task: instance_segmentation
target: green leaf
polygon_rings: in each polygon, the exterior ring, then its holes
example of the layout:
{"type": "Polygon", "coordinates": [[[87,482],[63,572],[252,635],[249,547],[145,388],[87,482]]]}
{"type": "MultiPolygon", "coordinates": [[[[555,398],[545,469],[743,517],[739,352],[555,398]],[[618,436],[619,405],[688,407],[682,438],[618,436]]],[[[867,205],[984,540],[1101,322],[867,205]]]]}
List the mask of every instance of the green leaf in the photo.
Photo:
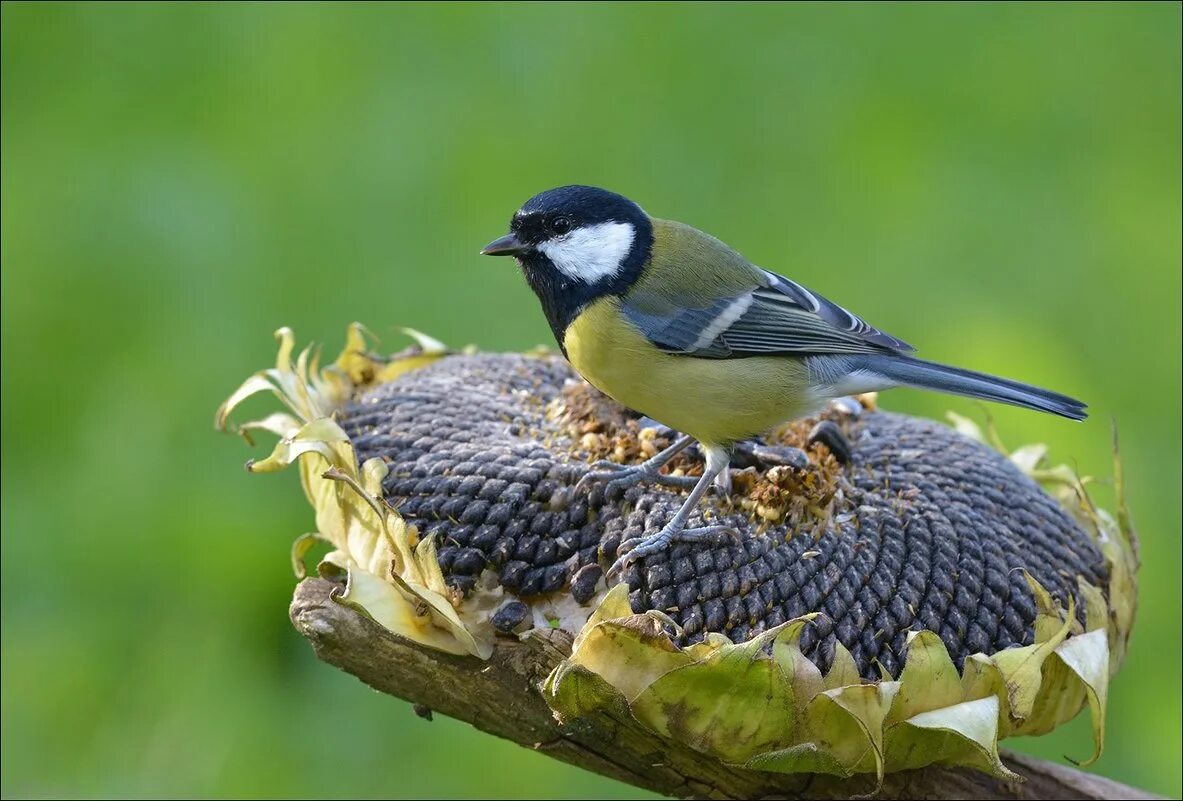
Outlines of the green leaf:
{"type": "Polygon", "coordinates": [[[628,598],[629,588],[627,583],[621,582],[613,586],[593,611],[588,620],[579,633],[575,637],[572,648],[573,652],[579,650],[586,635],[598,624],[605,621],[627,617],[633,614],[628,598]]]}
{"type": "Polygon", "coordinates": [[[694,660],[676,647],[657,621],[646,615],[631,615],[615,620],[606,620],[583,630],[579,646],[572,654],[570,661],[598,674],[619,691],[631,702],[661,677],[673,671],[693,664],[694,660]]]}
{"type": "Polygon", "coordinates": [[[1103,751],[1106,716],[1108,682],[1110,674],[1108,641],[1104,630],[1099,629],[1089,633],[1069,638],[1057,648],[1055,654],[1079,679],[1086,693],[1091,712],[1094,743],[1094,754],[1081,764],[1086,766],[1096,761],[1103,751]]]}
{"type": "Polygon", "coordinates": [[[315,544],[323,539],[319,534],[311,533],[306,533],[297,538],[291,545],[291,558],[293,571],[297,579],[303,579],[309,574],[304,558],[307,553],[315,544]]]}
{"type": "Polygon", "coordinates": [[[631,708],[637,719],[659,733],[731,763],[744,763],[756,754],[783,748],[791,744],[795,717],[791,686],[776,663],[762,651],[766,638],[758,638],[745,644],[723,646],[703,660],[669,672],[654,682],[632,702],[631,708]]]}
{"type": "Polygon", "coordinates": [[[772,654],[786,680],[791,684],[796,709],[799,717],[803,713],[805,708],[825,687],[824,680],[818,667],[800,651],[799,642],[804,629],[817,615],[812,614],[790,622],[774,640],[772,654]]]}
{"type": "Polygon", "coordinates": [[[849,772],[874,772],[881,781],[884,771],[882,735],[884,720],[899,686],[898,682],[882,682],[877,684],[860,684],[827,690],[817,696],[808,707],[806,717],[806,735],[808,740],[829,753],[849,772]]]}
{"type": "MultiPolygon", "coordinates": [[[[1043,666],[1055,649],[1067,636],[1075,616],[1074,596],[1070,596],[1069,613],[1060,629],[1043,642],[1020,648],[1004,649],[991,657],[1006,683],[1009,711],[1011,718],[1017,722],[1026,721],[1031,717],[1037,697],[1043,683],[1043,666]]],[[[1024,723],[1017,728],[1018,733],[1028,733],[1024,723]]]]}
{"type": "Polygon", "coordinates": [[[805,742],[788,748],[757,755],[749,760],[745,766],[750,769],[784,773],[819,773],[848,778],[854,774],[848,769],[830,752],[811,742],[805,742]]]}
{"type": "Polygon", "coordinates": [[[862,682],[858,667],[849,651],[839,641],[835,641],[833,659],[829,672],[826,674],[824,683],[827,690],[835,689],[850,685],[858,684],[862,682]]]}
{"type": "Polygon", "coordinates": [[[964,699],[961,678],[940,637],[932,632],[926,630],[909,634],[908,647],[904,668],[900,676],[900,688],[895,697],[888,719],[889,725],[926,711],[956,705],[964,699]]]}
{"type": "Polygon", "coordinates": [[[599,713],[608,712],[620,719],[627,719],[629,713],[627,703],[622,695],[612,685],[596,674],[581,665],[566,661],[553,669],[543,686],[544,696],[560,721],[567,724],[575,719],[599,713]]]}
{"type": "Polygon", "coordinates": [[[969,766],[1008,780],[1019,780],[1018,776],[1004,766],[997,752],[999,702],[995,696],[988,697],[919,713],[889,728],[885,735],[885,760],[887,769],[892,771],[918,768],[933,764],[948,764],[969,766]]]}

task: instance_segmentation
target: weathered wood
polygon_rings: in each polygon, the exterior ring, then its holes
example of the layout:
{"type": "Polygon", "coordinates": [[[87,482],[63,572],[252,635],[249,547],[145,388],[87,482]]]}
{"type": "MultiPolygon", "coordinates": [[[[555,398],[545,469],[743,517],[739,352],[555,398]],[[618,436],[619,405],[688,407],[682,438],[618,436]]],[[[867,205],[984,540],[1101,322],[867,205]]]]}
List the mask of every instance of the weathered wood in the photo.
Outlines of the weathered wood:
{"type": "MultiPolygon", "coordinates": [[[[373,688],[467,722],[480,729],[571,764],[655,792],[678,797],[835,799],[873,792],[875,783],[868,777],[842,781],[829,776],[776,774],[730,767],[644,729],[623,712],[560,726],[538,690],[540,682],[570,649],[570,636],[560,631],[530,637],[525,641],[502,638],[488,662],[432,651],[395,636],[363,616],[329,598],[337,584],[310,577],[298,586],[289,612],[296,629],[309,640],[319,658],[355,676],[373,688]]],[[[1141,799],[1155,796],[1092,774],[1018,754],[1006,753],[1003,757],[1015,771],[1027,777],[1026,783],[1006,783],[971,770],[936,767],[887,775],[878,797],[885,799],[1141,799]]]]}

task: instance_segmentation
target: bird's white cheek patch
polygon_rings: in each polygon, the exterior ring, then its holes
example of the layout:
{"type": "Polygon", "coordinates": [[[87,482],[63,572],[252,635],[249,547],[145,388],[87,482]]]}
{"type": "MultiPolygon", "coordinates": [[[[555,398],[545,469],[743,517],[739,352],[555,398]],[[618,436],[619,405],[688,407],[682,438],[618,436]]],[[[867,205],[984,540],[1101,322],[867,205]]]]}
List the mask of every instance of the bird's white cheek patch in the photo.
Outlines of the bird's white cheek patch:
{"type": "Polygon", "coordinates": [[[547,256],[557,269],[569,277],[587,283],[593,283],[617,273],[630,250],[635,237],[634,227],[630,223],[607,222],[578,229],[561,238],[552,239],[538,246],[539,250],[547,256]]]}

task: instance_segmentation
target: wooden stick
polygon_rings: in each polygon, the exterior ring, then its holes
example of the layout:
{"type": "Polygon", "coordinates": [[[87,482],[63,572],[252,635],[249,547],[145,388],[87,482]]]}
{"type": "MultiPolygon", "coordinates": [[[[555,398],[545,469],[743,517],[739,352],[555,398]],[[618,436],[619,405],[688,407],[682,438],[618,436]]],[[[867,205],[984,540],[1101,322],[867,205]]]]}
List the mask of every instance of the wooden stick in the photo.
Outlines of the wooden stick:
{"type": "MultiPolygon", "coordinates": [[[[318,658],[353,675],[375,689],[472,724],[479,729],[579,767],[652,791],[676,797],[739,798],[839,799],[874,792],[873,776],[844,780],[822,775],[793,775],[747,770],[727,765],[646,730],[625,713],[603,714],[562,727],[555,719],[537,687],[570,650],[571,636],[563,631],[537,632],[524,640],[501,638],[488,662],[436,652],[397,637],[365,617],[331,599],[330,594],[340,586],[312,577],[299,583],[289,612],[295,628],[311,642],[318,658]]],[[[884,799],[1149,799],[1157,796],[1080,770],[1013,753],[1003,753],[1011,768],[1028,779],[1023,783],[1008,783],[969,769],[936,767],[887,775],[877,797],[884,799]]]]}

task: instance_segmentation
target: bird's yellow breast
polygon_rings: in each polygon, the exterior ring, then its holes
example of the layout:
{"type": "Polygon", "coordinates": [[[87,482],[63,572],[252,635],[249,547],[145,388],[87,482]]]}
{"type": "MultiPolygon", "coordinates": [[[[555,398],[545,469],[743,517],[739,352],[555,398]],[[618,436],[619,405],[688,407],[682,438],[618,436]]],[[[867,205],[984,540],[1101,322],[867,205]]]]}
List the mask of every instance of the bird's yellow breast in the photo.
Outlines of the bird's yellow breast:
{"type": "Polygon", "coordinates": [[[707,444],[728,444],[766,431],[783,422],[814,412],[821,403],[808,390],[807,370],[799,358],[770,356],[735,359],[708,359],[665,353],[652,344],[622,316],[618,298],[605,296],[589,305],[565,330],[563,344],[572,365],[591,384],[620,403],[707,444]]]}

